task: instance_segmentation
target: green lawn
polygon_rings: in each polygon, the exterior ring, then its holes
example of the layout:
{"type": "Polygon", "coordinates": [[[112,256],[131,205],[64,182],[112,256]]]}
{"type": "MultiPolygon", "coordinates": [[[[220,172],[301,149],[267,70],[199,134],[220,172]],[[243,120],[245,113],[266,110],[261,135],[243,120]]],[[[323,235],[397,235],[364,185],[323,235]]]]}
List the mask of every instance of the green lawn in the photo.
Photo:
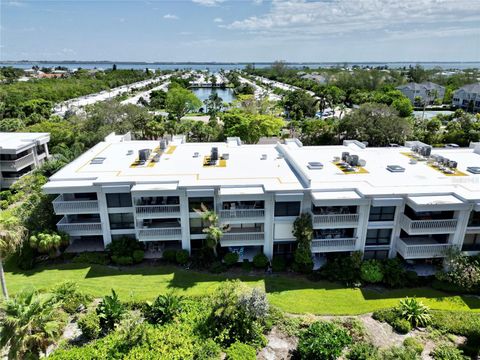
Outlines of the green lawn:
{"type": "MultiPolygon", "coordinates": [[[[8,290],[13,294],[26,287],[35,287],[39,289],[47,289],[62,281],[71,280],[77,282],[80,288],[94,296],[98,297],[110,292],[113,287],[124,300],[133,299],[153,299],[156,295],[169,291],[175,291],[184,295],[203,295],[211,293],[226,276],[200,273],[193,271],[186,271],[172,266],[152,266],[118,269],[106,266],[73,264],[65,264],[47,267],[39,267],[31,271],[7,271],[6,275],[8,290]]],[[[434,309],[459,310],[480,312],[480,301],[479,297],[455,296],[428,288],[404,289],[378,292],[367,290],[345,288],[331,282],[313,282],[300,277],[270,275],[265,277],[242,276],[238,278],[250,286],[257,286],[265,289],[271,303],[290,313],[306,313],[330,315],[354,315],[396,305],[400,299],[406,296],[415,296],[434,309]]]]}

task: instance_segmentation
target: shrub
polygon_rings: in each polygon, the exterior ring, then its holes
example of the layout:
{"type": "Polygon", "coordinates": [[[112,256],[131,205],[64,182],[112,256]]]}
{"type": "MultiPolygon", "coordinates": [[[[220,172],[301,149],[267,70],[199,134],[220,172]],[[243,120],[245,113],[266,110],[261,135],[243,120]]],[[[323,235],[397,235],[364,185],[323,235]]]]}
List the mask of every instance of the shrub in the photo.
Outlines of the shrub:
{"type": "Polygon", "coordinates": [[[311,249],[304,246],[299,245],[294,253],[294,258],[293,269],[298,272],[307,274],[311,272],[313,268],[314,263],[312,257],[311,249]]]}
{"type": "Polygon", "coordinates": [[[338,326],[330,322],[319,321],[309,325],[311,326],[300,335],[297,349],[301,359],[310,360],[322,359],[329,360],[337,359],[341,354],[344,348],[351,343],[352,340],[345,330],[338,326]]]}
{"type": "Polygon", "coordinates": [[[202,343],[195,346],[193,358],[197,360],[219,360],[220,356],[221,349],[219,345],[215,343],[212,339],[206,339],[201,341],[202,343]]]}
{"type": "Polygon", "coordinates": [[[285,258],[277,256],[278,257],[274,257],[272,261],[272,271],[277,272],[285,271],[287,266],[285,258]]]}
{"type": "Polygon", "coordinates": [[[392,326],[395,330],[396,331],[401,334],[406,334],[412,330],[412,326],[410,322],[408,320],[401,318],[397,318],[391,324],[392,326]]]}
{"type": "Polygon", "coordinates": [[[123,238],[113,240],[110,244],[108,244],[106,248],[114,262],[120,265],[125,265],[129,262],[125,259],[119,259],[129,257],[131,260],[130,264],[134,262],[132,256],[135,250],[143,250],[143,244],[138,241],[134,238],[126,237],[121,237],[123,238]]]}
{"type": "Polygon", "coordinates": [[[104,265],[108,264],[109,260],[107,254],[103,253],[93,252],[84,252],[75,256],[72,260],[73,263],[77,263],[92,264],[104,265]]]}
{"type": "Polygon", "coordinates": [[[56,301],[60,303],[62,308],[69,314],[74,314],[81,305],[86,307],[92,299],[88,296],[79,291],[77,284],[71,281],[67,281],[53,288],[52,293],[56,301]]]}
{"type": "Polygon", "coordinates": [[[373,260],[368,260],[362,263],[361,268],[360,267],[361,279],[363,280],[370,283],[378,283],[382,281],[384,276],[383,273],[382,264],[377,260],[371,259],[373,260]]]}
{"type": "Polygon", "coordinates": [[[127,265],[131,265],[133,264],[133,260],[132,256],[119,256],[113,255],[111,258],[113,263],[124,266],[127,265]]]}
{"type": "Polygon", "coordinates": [[[387,308],[387,309],[383,309],[374,311],[372,315],[372,318],[376,320],[381,322],[385,322],[391,325],[392,325],[394,321],[398,318],[400,318],[400,314],[397,308],[387,308]]]}
{"type": "Polygon", "coordinates": [[[238,342],[234,342],[226,351],[226,355],[225,360],[255,360],[256,358],[256,350],[252,346],[238,342]]]}
{"type": "Polygon", "coordinates": [[[234,265],[238,262],[239,258],[239,257],[238,253],[232,252],[230,252],[226,254],[225,255],[223,259],[223,260],[226,266],[230,267],[234,265]]]}
{"type": "Polygon", "coordinates": [[[78,325],[84,337],[88,340],[92,340],[98,338],[101,332],[100,319],[95,311],[90,311],[85,314],[78,319],[78,325]]]}
{"type": "Polygon", "coordinates": [[[402,346],[400,347],[393,347],[386,350],[382,352],[381,356],[382,360],[420,360],[420,356],[416,353],[414,349],[409,348],[402,346]]]}
{"type": "Polygon", "coordinates": [[[419,283],[419,279],[418,274],[414,271],[407,271],[406,270],[405,275],[406,284],[411,286],[415,286],[419,283]]]}
{"type": "Polygon", "coordinates": [[[41,253],[45,253],[52,257],[56,256],[59,251],[60,247],[68,244],[69,240],[67,235],[46,232],[44,233],[36,233],[29,238],[29,243],[31,247],[37,249],[41,253]]]}
{"type": "Polygon", "coordinates": [[[447,267],[448,271],[443,273],[443,272],[438,273],[437,276],[440,280],[445,280],[466,290],[479,289],[480,287],[480,257],[470,257],[457,252],[448,255],[446,259],[447,267]]]}
{"type": "Polygon", "coordinates": [[[125,306],[121,303],[117,295],[113,289],[111,296],[104,296],[102,300],[98,306],[96,312],[100,319],[100,325],[104,333],[106,333],[114,328],[115,324],[119,322],[123,316],[126,310],[125,306]]]}
{"type": "Polygon", "coordinates": [[[175,258],[176,262],[181,265],[186,265],[189,260],[189,252],[186,250],[178,250],[176,253],[175,258]]]}
{"type": "Polygon", "coordinates": [[[424,347],[422,343],[417,339],[413,337],[408,337],[404,340],[403,344],[405,347],[413,349],[420,356],[423,351],[424,347]]]}
{"type": "Polygon", "coordinates": [[[365,342],[356,342],[350,349],[346,356],[346,359],[353,360],[380,360],[378,348],[376,348],[373,344],[365,342]]]}
{"type": "Polygon", "coordinates": [[[383,265],[383,281],[387,286],[392,287],[402,287],[406,285],[406,272],[401,261],[396,258],[394,259],[388,259],[384,260],[383,265]]]}
{"type": "Polygon", "coordinates": [[[241,266],[243,271],[250,272],[252,270],[253,266],[251,262],[247,259],[244,259],[241,266]]]}
{"type": "Polygon", "coordinates": [[[464,353],[459,349],[452,345],[448,344],[442,344],[435,347],[435,349],[429,354],[436,360],[464,360],[468,358],[462,354],[464,353]]]}
{"type": "Polygon", "coordinates": [[[420,301],[414,298],[408,298],[400,300],[399,309],[402,316],[404,318],[410,322],[412,326],[416,327],[420,325],[421,326],[427,326],[431,320],[430,309],[420,301]]]}
{"type": "Polygon", "coordinates": [[[261,253],[256,254],[253,259],[253,264],[256,268],[261,269],[265,269],[269,262],[269,261],[268,257],[265,254],[261,253]]]}
{"type": "Polygon", "coordinates": [[[225,265],[220,261],[216,261],[212,263],[209,269],[210,272],[216,274],[218,274],[226,271],[227,269],[225,265]]]}
{"type": "Polygon", "coordinates": [[[355,284],[360,278],[360,267],[362,263],[362,256],[363,256],[361,252],[355,252],[350,255],[334,255],[329,258],[327,262],[320,270],[320,276],[331,281],[338,281],[350,285],[355,284]]]}
{"type": "Polygon", "coordinates": [[[145,318],[152,324],[163,324],[171,322],[175,317],[181,311],[183,302],[184,301],[183,297],[171,293],[163,295],[159,295],[151,305],[147,304],[144,314],[145,318]]]}
{"type": "Polygon", "coordinates": [[[145,254],[144,250],[138,249],[139,250],[135,250],[132,254],[133,262],[136,263],[141,263],[143,261],[145,254]]]}
{"type": "Polygon", "coordinates": [[[164,260],[172,263],[176,262],[176,252],[178,252],[174,249],[165,249],[163,252],[162,256],[164,260]]]}

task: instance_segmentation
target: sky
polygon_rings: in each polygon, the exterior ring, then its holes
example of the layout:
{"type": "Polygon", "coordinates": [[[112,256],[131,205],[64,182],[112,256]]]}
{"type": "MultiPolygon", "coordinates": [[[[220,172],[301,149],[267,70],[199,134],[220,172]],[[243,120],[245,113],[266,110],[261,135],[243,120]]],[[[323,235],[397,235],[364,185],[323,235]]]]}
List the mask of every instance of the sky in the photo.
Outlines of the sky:
{"type": "Polygon", "coordinates": [[[433,61],[480,61],[480,0],[174,0],[0,0],[0,61],[12,60],[145,61],[179,61],[254,62],[282,60],[292,62],[433,61]]]}

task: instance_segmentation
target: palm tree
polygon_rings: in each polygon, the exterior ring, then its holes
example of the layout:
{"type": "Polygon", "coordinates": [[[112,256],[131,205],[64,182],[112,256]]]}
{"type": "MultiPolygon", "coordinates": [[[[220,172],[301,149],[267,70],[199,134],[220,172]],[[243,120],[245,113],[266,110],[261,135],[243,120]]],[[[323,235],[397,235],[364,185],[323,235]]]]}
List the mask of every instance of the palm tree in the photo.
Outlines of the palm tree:
{"type": "Polygon", "coordinates": [[[202,219],[209,223],[208,227],[204,228],[203,231],[206,235],[206,245],[213,250],[215,257],[217,257],[217,247],[224,233],[230,229],[229,224],[220,224],[218,215],[215,211],[210,209],[202,203],[201,205],[201,209],[195,209],[195,211],[202,216],[202,219]]]}
{"type": "Polygon", "coordinates": [[[0,347],[9,346],[8,359],[38,359],[42,353],[45,354],[48,347],[56,341],[62,333],[65,322],[65,316],[60,309],[59,304],[51,295],[37,293],[33,290],[29,290],[19,294],[12,299],[4,301],[0,306],[0,322],[2,326],[0,330],[0,347]]]}
{"type": "Polygon", "coordinates": [[[4,297],[8,300],[8,294],[3,267],[3,261],[9,256],[19,249],[23,242],[27,231],[16,217],[4,210],[0,215],[0,280],[4,297]]]}

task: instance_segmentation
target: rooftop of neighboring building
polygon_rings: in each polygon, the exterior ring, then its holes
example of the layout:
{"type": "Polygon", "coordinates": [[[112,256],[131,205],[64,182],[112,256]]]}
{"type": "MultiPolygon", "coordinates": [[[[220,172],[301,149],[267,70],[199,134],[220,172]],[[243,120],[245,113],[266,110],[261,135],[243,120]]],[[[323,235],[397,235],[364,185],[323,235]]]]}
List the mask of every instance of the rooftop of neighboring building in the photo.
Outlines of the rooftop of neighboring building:
{"type": "Polygon", "coordinates": [[[463,86],[454,92],[456,93],[462,91],[469,93],[473,93],[480,94],[480,83],[473,83],[475,84],[470,84],[463,86]]]}
{"type": "Polygon", "coordinates": [[[27,148],[34,146],[38,143],[41,144],[48,142],[50,139],[50,133],[17,133],[9,132],[5,133],[0,131],[0,150],[2,151],[13,150],[17,152],[23,151],[27,148]]]}
{"type": "Polygon", "coordinates": [[[439,90],[444,89],[444,87],[435,83],[431,82],[427,82],[419,83],[412,82],[404,85],[397,86],[397,89],[402,90],[434,90],[432,89],[439,90]]]}

